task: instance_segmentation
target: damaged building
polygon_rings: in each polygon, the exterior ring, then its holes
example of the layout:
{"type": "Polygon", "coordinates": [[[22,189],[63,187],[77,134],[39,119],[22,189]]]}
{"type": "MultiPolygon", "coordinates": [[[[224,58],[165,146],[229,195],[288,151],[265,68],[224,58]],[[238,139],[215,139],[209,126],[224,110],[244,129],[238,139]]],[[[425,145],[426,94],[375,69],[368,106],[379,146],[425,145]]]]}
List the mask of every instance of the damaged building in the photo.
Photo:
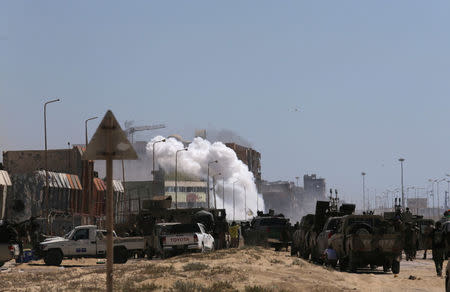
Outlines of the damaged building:
{"type": "Polygon", "coordinates": [[[272,182],[266,181],[262,181],[261,190],[263,196],[266,209],[273,209],[283,214],[294,222],[300,220],[303,215],[313,212],[315,207],[315,202],[318,200],[326,200],[326,184],[324,178],[319,178],[314,174],[310,175],[304,175],[303,180],[303,188],[290,181],[278,181],[272,182]]]}

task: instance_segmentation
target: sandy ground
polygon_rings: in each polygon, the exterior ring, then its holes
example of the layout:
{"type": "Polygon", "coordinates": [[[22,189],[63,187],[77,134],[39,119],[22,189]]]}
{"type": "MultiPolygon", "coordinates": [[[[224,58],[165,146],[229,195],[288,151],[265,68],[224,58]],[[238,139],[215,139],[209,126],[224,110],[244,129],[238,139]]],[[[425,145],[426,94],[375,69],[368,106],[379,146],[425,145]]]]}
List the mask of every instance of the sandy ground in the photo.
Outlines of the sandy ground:
{"type": "MultiPolygon", "coordinates": [[[[129,260],[126,264],[114,266],[115,271],[114,278],[116,291],[252,291],[444,291],[444,279],[436,276],[432,260],[416,260],[412,262],[401,261],[401,273],[396,277],[391,273],[383,273],[381,268],[375,271],[361,270],[357,274],[338,271],[313,264],[291,256],[286,252],[276,252],[272,250],[259,248],[245,248],[217,251],[213,253],[182,255],[164,260],[153,260],[139,259],[129,260]],[[407,279],[411,276],[416,276],[415,280],[407,279]]],[[[104,291],[105,283],[105,263],[97,263],[97,259],[80,259],[78,260],[65,260],[62,267],[46,267],[42,261],[17,265],[12,262],[7,263],[0,273],[0,291],[104,291]]]]}

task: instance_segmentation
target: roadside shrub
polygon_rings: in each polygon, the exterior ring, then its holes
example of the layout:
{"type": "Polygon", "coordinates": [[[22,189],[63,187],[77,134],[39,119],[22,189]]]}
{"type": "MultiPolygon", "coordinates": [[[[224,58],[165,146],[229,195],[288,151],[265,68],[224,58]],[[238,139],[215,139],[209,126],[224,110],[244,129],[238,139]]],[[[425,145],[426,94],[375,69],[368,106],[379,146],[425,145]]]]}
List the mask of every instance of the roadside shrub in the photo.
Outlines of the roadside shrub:
{"type": "Polygon", "coordinates": [[[210,267],[206,264],[205,264],[198,262],[192,262],[194,263],[189,263],[183,266],[183,271],[198,271],[203,270],[208,268],[210,267]]]}

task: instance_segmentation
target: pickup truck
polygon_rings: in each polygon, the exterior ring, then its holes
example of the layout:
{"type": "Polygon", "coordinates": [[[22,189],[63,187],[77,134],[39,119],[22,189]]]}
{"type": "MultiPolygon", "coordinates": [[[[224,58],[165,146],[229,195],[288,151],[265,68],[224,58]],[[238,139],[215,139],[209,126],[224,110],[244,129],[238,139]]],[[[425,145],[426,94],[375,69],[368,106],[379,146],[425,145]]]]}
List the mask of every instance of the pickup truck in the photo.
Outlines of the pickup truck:
{"type": "Polygon", "coordinates": [[[386,273],[391,267],[393,274],[398,274],[400,271],[400,260],[403,247],[401,233],[395,231],[393,226],[381,216],[373,215],[349,215],[343,217],[339,225],[335,234],[333,234],[329,240],[332,248],[336,251],[341,269],[349,268],[351,272],[356,272],[356,269],[362,267],[369,265],[373,268],[383,265],[383,269],[386,273]]]}
{"type": "Polygon", "coordinates": [[[310,246],[312,246],[311,251],[311,257],[320,263],[324,262],[322,258],[324,252],[328,247],[330,238],[336,231],[338,226],[342,219],[342,217],[329,217],[326,222],[321,232],[315,238],[311,238],[311,242],[310,246]]]}
{"type": "Polygon", "coordinates": [[[4,265],[4,263],[13,259],[17,259],[20,254],[20,250],[18,242],[17,233],[15,229],[10,225],[4,221],[0,220],[0,267],[4,265]]]}
{"type": "Polygon", "coordinates": [[[163,230],[161,232],[161,238],[163,253],[163,257],[167,257],[169,254],[174,253],[191,250],[192,251],[198,251],[202,252],[214,250],[214,240],[213,236],[205,232],[205,228],[203,224],[199,223],[187,224],[175,224],[165,225],[163,230]]]}
{"type": "MultiPolygon", "coordinates": [[[[40,243],[40,247],[37,253],[43,258],[46,265],[52,265],[59,266],[64,258],[80,258],[87,257],[102,258],[106,257],[106,238],[104,230],[100,230],[94,225],[85,225],[76,227],[70,232],[63,237],[55,237],[49,238],[40,243]]],[[[135,253],[143,253],[145,249],[145,240],[141,237],[114,237],[114,263],[124,263],[135,253]]]]}

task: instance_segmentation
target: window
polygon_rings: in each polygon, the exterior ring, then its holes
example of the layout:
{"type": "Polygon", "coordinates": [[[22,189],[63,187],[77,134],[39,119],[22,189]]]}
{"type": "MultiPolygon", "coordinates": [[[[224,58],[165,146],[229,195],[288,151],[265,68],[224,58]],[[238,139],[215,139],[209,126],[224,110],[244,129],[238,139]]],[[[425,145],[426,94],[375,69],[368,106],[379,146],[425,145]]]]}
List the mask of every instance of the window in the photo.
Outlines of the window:
{"type": "Polygon", "coordinates": [[[89,229],[80,229],[76,231],[73,237],[73,240],[78,240],[89,239],[89,229]]]}

